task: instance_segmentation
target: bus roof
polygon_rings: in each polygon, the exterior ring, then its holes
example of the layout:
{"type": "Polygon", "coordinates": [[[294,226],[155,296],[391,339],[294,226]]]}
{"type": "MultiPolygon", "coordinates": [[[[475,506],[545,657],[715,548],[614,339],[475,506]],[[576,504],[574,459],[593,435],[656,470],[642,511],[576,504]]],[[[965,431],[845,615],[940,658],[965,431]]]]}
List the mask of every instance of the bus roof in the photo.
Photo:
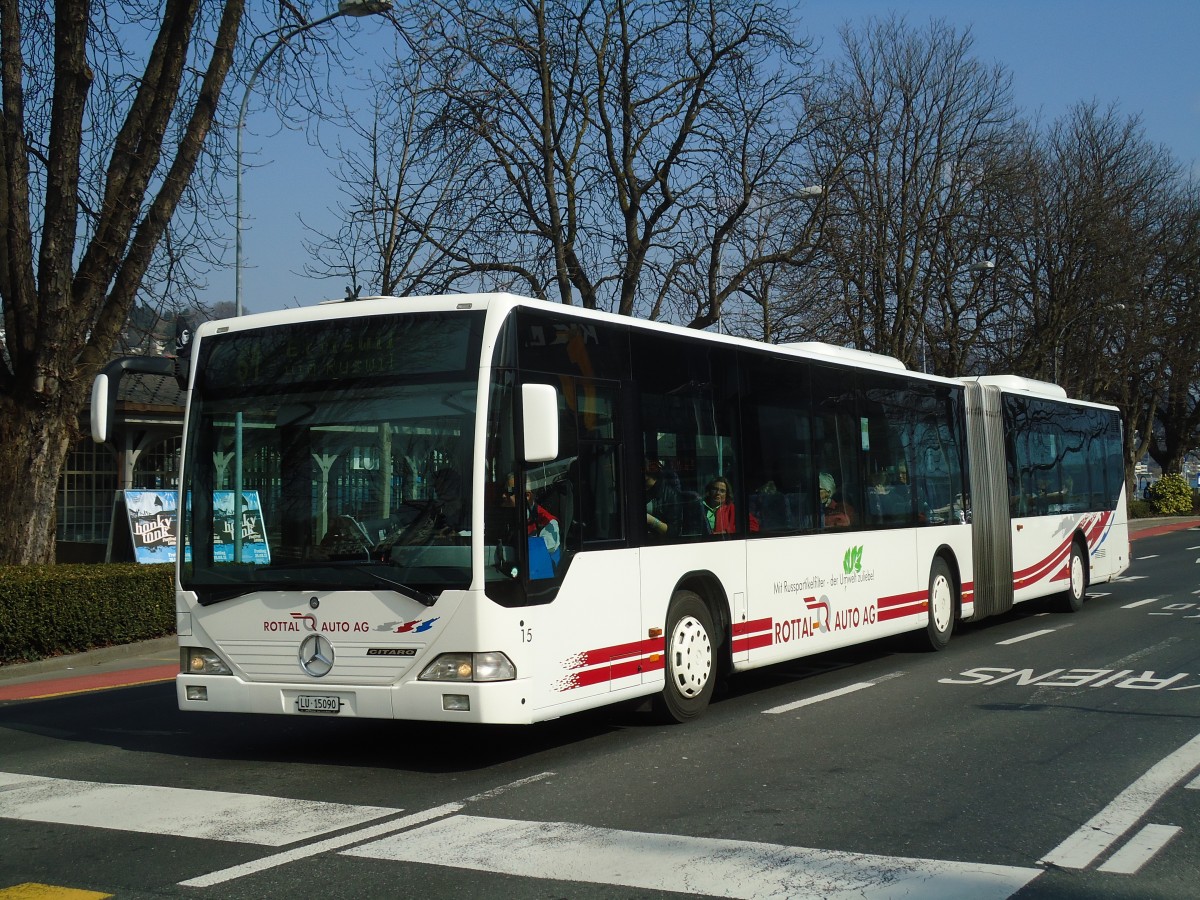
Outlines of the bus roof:
{"type": "Polygon", "coordinates": [[[559,304],[506,292],[462,293],[461,294],[363,297],[352,300],[326,300],[310,306],[245,315],[239,319],[226,319],[203,323],[197,329],[197,337],[245,329],[405,311],[418,307],[431,311],[447,311],[494,306],[528,307],[567,314],[581,318],[623,323],[631,326],[761,350],[851,365],[861,368],[904,373],[910,376],[934,381],[962,384],[959,380],[909,370],[900,359],[886,355],[814,341],[793,342],[774,344],[662,322],[622,316],[612,313],[559,304]]]}
{"type": "Polygon", "coordinates": [[[1054,383],[1013,375],[1000,375],[965,377],[963,381],[995,386],[1003,391],[1024,393],[1054,399],[1068,399],[1068,395],[1064,388],[1054,383]]]}

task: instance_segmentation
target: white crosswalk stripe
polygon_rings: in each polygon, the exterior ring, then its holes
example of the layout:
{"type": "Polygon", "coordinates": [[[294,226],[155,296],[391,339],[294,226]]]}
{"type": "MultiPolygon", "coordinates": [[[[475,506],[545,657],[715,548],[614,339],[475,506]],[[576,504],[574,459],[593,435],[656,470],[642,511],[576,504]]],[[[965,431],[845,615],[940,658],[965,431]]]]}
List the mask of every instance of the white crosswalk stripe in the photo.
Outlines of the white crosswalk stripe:
{"type": "Polygon", "coordinates": [[[281,846],[400,813],[397,809],[298,800],[254,795],[142,785],[112,784],[0,773],[0,817],[42,822],[97,827],[134,832],[277,846],[281,846]]]}
{"type": "Polygon", "coordinates": [[[918,896],[924,900],[1005,899],[1042,873],[1040,869],[883,856],[783,846],[774,844],[635,832],[564,823],[536,822],[458,815],[344,851],[343,855],[434,865],[546,879],[583,882],[753,900],[781,900],[808,897],[866,900],[918,896]]]}
{"type": "Polygon", "coordinates": [[[755,900],[812,897],[876,900],[904,896],[950,900],[968,896],[981,900],[1005,900],[1038,876],[1042,869],[897,857],[785,846],[777,844],[616,830],[580,824],[513,820],[461,814],[463,806],[544,777],[547,773],[452,803],[397,818],[403,810],[212,791],[70,780],[0,772],[0,818],[255,844],[284,850],[227,869],[192,878],[183,885],[206,888],[324,853],[527,877],[755,900]]]}

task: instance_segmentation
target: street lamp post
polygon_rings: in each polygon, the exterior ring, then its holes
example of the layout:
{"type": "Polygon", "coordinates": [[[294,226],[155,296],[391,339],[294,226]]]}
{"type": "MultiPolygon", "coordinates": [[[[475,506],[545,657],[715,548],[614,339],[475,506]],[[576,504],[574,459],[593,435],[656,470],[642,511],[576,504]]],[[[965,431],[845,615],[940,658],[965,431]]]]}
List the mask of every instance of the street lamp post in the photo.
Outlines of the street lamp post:
{"type": "MultiPolygon", "coordinates": [[[[280,48],[296,36],[340,17],[361,17],[383,13],[391,8],[392,0],[340,0],[337,11],[308,23],[294,28],[281,34],[256,64],[248,80],[240,106],[236,127],[235,156],[236,179],[235,258],[235,316],[242,316],[243,233],[244,227],[242,178],[243,166],[243,131],[250,96],[259,75],[267,63],[280,48]]],[[[242,563],[242,528],[244,476],[243,471],[243,413],[239,410],[235,415],[234,453],[233,542],[233,562],[242,563]]]]}

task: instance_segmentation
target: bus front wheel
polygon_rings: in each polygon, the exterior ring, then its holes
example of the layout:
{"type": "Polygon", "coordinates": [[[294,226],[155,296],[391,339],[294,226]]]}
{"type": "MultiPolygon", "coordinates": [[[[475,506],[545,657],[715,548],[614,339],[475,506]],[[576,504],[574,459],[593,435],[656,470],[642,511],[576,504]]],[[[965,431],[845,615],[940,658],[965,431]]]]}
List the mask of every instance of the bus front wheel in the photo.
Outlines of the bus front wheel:
{"type": "Polygon", "coordinates": [[[656,705],[660,717],[666,721],[680,723],[699,717],[709,705],[716,679],[716,641],[712,616],[707,606],[696,593],[684,590],[676,593],[669,603],[665,641],[665,685],[656,705]]]}
{"type": "Polygon", "coordinates": [[[946,647],[950,640],[954,626],[956,607],[956,595],[954,579],[946,562],[940,556],[933,560],[929,579],[928,618],[925,632],[929,648],[936,651],[946,647]]]}

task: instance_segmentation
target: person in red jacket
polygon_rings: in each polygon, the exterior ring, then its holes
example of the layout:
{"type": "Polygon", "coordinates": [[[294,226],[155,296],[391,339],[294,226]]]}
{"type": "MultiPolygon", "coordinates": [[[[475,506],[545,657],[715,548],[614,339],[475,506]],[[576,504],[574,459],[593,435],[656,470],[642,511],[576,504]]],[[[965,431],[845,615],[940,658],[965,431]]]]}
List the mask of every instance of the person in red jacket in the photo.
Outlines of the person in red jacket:
{"type": "MultiPolygon", "coordinates": [[[[705,517],[706,534],[732,534],[737,531],[735,507],[732,498],[732,487],[728,479],[720,475],[708,483],[702,503],[705,517]]],[[[750,532],[756,532],[760,529],[757,517],[751,514],[749,524],[750,532]]]]}

